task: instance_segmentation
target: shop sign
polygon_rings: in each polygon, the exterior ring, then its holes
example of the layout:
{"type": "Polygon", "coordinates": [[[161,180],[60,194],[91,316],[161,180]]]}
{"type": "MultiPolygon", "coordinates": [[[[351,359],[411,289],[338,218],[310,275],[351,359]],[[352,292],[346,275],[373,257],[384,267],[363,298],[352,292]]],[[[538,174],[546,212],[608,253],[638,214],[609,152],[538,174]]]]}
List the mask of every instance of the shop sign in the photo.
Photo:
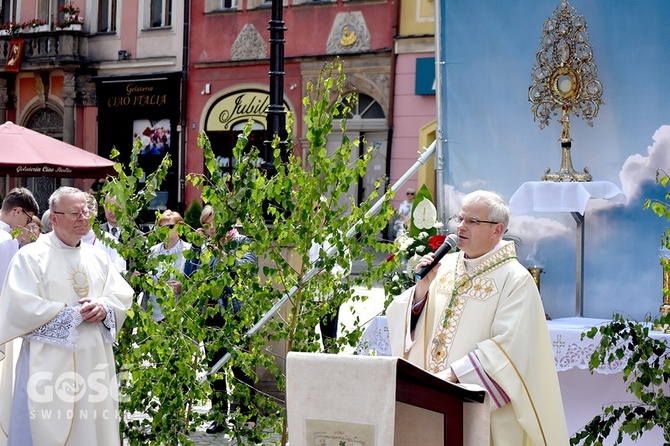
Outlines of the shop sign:
{"type": "Polygon", "coordinates": [[[169,106],[169,84],[162,82],[148,82],[145,80],[134,80],[111,83],[103,83],[105,89],[101,103],[101,106],[111,111],[119,111],[127,109],[136,109],[140,110],[150,108],[161,108],[169,106]]]}
{"type": "Polygon", "coordinates": [[[230,131],[235,125],[252,119],[257,122],[266,127],[267,110],[270,104],[270,98],[269,93],[256,90],[247,90],[236,92],[223,97],[217,102],[211,108],[207,118],[205,131],[230,131]]]}

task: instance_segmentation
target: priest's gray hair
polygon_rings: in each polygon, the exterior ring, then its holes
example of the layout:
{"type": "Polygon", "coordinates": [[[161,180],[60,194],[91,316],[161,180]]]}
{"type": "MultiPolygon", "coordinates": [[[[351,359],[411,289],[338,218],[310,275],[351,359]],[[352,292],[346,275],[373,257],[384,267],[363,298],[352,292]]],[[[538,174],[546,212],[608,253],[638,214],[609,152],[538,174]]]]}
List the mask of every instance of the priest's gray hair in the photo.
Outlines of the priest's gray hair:
{"type": "Polygon", "coordinates": [[[81,194],[85,197],[85,192],[77,188],[68,186],[62,186],[52,193],[49,199],[49,209],[53,209],[54,207],[58,205],[62,197],[66,195],[70,195],[81,194]]]}
{"type": "Polygon", "coordinates": [[[490,191],[479,190],[467,194],[463,199],[462,205],[480,203],[485,205],[489,209],[488,220],[501,223],[504,225],[504,229],[507,229],[511,212],[510,208],[500,195],[490,191]]]}

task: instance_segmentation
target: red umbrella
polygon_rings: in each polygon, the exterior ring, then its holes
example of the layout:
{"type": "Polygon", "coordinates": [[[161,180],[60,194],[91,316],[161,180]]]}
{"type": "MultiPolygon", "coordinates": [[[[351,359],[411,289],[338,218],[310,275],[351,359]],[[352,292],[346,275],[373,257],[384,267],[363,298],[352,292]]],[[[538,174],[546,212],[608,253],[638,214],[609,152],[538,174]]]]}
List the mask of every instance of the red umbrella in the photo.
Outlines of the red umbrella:
{"type": "Polygon", "coordinates": [[[23,176],[37,177],[41,176],[67,178],[102,178],[108,175],[115,175],[113,161],[51,137],[10,122],[0,125],[0,175],[23,176]]]}

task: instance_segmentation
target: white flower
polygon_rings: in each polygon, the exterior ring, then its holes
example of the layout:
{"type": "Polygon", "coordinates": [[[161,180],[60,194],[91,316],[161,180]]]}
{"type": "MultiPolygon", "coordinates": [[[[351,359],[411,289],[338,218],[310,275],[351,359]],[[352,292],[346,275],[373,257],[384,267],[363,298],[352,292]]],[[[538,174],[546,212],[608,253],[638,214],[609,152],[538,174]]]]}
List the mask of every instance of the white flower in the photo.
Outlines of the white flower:
{"type": "Polygon", "coordinates": [[[420,232],[417,238],[420,240],[422,240],[428,237],[430,235],[426,232],[422,231],[423,232],[420,232]]]}
{"type": "Polygon", "coordinates": [[[437,211],[435,207],[431,201],[425,198],[415,206],[412,216],[412,221],[415,227],[419,229],[429,229],[433,227],[436,222],[437,218],[437,211]]]}
{"type": "Polygon", "coordinates": [[[422,253],[424,252],[426,247],[423,245],[416,247],[416,252],[418,253],[422,253]]]}
{"type": "Polygon", "coordinates": [[[412,237],[406,236],[401,236],[397,242],[398,242],[398,249],[401,251],[405,251],[414,243],[414,239],[412,237]]]}
{"type": "Polygon", "coordinates": [[[437,229],[441,229],[444,225],[442,222],[438,221],[434,224],[434,226],[433,227],[437,229]]]}
{"type": "Polygon", "coordinates": [[[394,281],[399,281],[399,277],[398,274],[395,274],[392,278],[391,280],[394,281]]]}
{"type": "Polygon", "coordinates": [[[421,258],[421,256],[417,254],[416,254],[410,258],[407,262],[407,266],[406,271],[407,275],[411,277],[414,277],[415,271],[418,264],[421,258]]]}

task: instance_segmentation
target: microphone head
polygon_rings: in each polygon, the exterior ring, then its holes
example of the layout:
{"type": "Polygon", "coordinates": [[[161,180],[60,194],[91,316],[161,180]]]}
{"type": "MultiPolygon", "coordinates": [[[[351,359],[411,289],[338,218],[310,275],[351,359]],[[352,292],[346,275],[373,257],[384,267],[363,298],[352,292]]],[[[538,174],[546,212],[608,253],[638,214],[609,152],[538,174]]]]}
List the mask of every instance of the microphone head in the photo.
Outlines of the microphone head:
{"type": "Polygon", "coordinates": [[[456,248],[458,244],[458,236],[455,234],[449,234],[446,238],[444,242],[444,243],[448,244],[451,248],[452,249],[456,248]]]}

